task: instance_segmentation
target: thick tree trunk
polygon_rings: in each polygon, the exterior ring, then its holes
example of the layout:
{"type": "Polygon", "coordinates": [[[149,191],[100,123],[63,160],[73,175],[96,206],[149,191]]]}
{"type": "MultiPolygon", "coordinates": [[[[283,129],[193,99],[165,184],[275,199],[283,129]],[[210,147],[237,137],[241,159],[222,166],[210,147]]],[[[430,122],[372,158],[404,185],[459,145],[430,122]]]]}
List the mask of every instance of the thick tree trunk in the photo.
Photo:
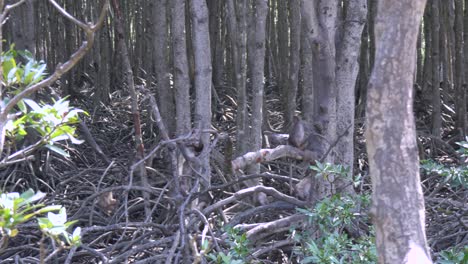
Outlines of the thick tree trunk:
{"type": "Polygon", "coordinates": [[[373,202],[371,213],[376,229],[376,240],[379,263],[431,263],[428,257],[424,220],[424,203],[419,174],[419,162],[416,141],[415,121],[413,114],[413,82],[416,56],[415,51],[418,31],[426,0],[404,0],[400,1],[382,0],[379,4],[375,28],[376,32],[376,62],[371,76],[368,90],[367,121],[366,141],[373,187],[373,202]]]}

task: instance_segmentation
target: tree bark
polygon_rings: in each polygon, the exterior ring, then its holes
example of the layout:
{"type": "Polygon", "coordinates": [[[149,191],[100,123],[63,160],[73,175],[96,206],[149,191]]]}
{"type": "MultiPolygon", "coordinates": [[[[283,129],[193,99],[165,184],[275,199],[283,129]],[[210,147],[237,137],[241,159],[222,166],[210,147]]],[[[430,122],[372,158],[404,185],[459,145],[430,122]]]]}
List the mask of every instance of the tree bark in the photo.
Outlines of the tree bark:
{"type": "Polygon", "coordinates": [[[297,106],[296,100],[297,96],[299,76],[300,56],[299,58],[301,46],[301,4],[300,0],[294,0],[289,2],[290,8],[290,45],[289,49],[290,53],[289,60],[289,76],[287,86],[286,98],[287,102],[286,104],[285,119],[285,124],[291,125],[297,106]]]}
{"type": "Polygon", "coordinates": [[[167,0],[156,0],[153,4],[153,35],[154,67],[154,71],[156,86],[157,87],[156,94],[162,117],[170,136],[173,136],[175,129],[175,120],[173,117],[173,113],[175,112],[173,91],[170,86],[170,77],[167,62],[167,40],[168,36],[167,31],[167,23],[166,12],[167,0]]]}
{"type": "Polygon", "coordinates": [[[31,52],[34,57],[36,50],[35,19],[34,12],[36,11],[34,5],[33,1],[26,1],[25,3],[13,9],[10,15],[12,31],[12,43],[15,43],[16,50],[27,50],[31,52]]]}
{"type": "Polygon", "coordinates": [[[188,65],[186,41],[185,14],[185,0],[172,0],[172,14],[171,25],[173,45],[173,66],[175,99],[176,117],[176,135],[179,136],[188,133],[191,128],[190,90],[190,85],[188,65]]]}
{"type": "MultiPolygon", "coordinates": [[[[200,119],[196,120],[198,126],[203,130],[207,130],[211,128],[211,96],[212,74],[211,59],[209,30],[208,19],[208,11],[206,1],[202,0],[192,0],[190,6],[192,21],[192,40],[194,59],[195,73],[194,77],[196,102],[195,100],[195,113],[200,119]]],[[[210,163],[210,133],[204,132],[201,137],[201,141],[203,145],[203,149],[200,155],[202,165],[200,175],[202,178],[202,185],[207,189],[210,185],[211,176],[210,163]]]]}
{"type": "Polygon", "coordinates": [[[413,85],[416,56],[415,52],[418,31],[426,0],[404,0],[400,1],[382,0],[379,4],[375,28],[376,42],[376,60],[368,88],[367,121],[366,139],[373,190],[373,203],[371,212],[376,230],[376,240],[379,263],[431,263],[428,254],[425,233],[424,216],[424,203],[419,174],[419,161],[416,140],[415,120],[413,114],[413,85]]]}
{"type": "Polygon", "coordinates": [[[464,50],[463,44],[464,40],[463,31],[464,33],[463,24],[463,0],[455,0],[455,24],[454,28],[455,40],[455,52],[454,56],[455,62],[455,84],[456,92],[455,96],[456,100],[455,102],[456,118],[456,126],[458,130],[459,138],[460,140],[464,140],[466,135],[467,126],[467,109],[466,92],[467,86],[465,81],[464,62],[464,50]]]}
{"type": "MultiPolygon", "coordinates": [[[[336,23],[338,7],[338,0],[328,1],[317,1],[315,6],[316,10],[317,28],[317,37],[313,39],[312,51],[313,55],[314,96],[314,103],[313,122],[314,132],[327,138],[326,142],[323,137],[319,142],[320,147],[323,151],[322,154],[325,154],[325,149],[335,142],[336,138],[336,97],[337,93],[335,67],[336,69],[336,49],[335,45],[336,27],[336,23]]],[[[333,163],[335,158],[329,154],[325,161],[333,163]]]]}
{"type": "MultiPolygon", "coordinates": [[[[268,0],[255,0],[254,5],[255,3],[254,31],[253,38],[254,44],[250,54],[253,58],[251,71],[252,85],[252,110],[251,123],[250,138],[252,143],[250,146],[250,151],[259,151],[262,147],[262,133],[263,115],[264,85],[265,46],[266,34],[266,18],[268,10],[267,3],[268,0]]],[[[260,173],[260,164],[256,164],[248,167],[248,174],[260,173]]],[[[261,193],[256,196],[259,203],[264,204],[267,202],[265,194],[261,193]]],[[[254,179],[247,185],[251,186],[255,186],[260,183],[260,179],[254,179]]]]}
{"type": "Polygon", "coordinates": [[[432,135],[436,137],[440,137],[442,128],[441,109],[440,86],[440,69],[439,71],[440,63],[440,24],[439,7],[440,3],[439,0],[433,0],[430,7],[432,11],[431,22],[431,27],[432,31],[431,33],[432,39],[431,43],[432,47],[432,82],[431,80],[432,88],[432,108],[433,106],[432,115],[432,135]]]}
{"type": "MultiPolygon", "coordinates": [[[[126,84],[131,97],[131,110],[134,124],[135,134],[135,138],[136,160],[142,160],[145,154],[141,126],[141,120],[138,102],[138,98],[135,87],[134,81],[134,77],[130,62],[127,45],[126,46],[124,28],[122,20],[122,14],[117,0],[113,0],[112,4],[116,14],[115,22],[117,38],[117,45],[116,49],[121,56],[122,66],[126,84]]],[[[144,162],[137,168],[143,187],[149,188],[149,185],[144,162]]],[[[150,198],[148,192],[143,192],[145,213],[146,219],[151,219],[151,211],[149,201],[150,198]]]]}
{"type": "MultiPolygon", "coordinates": [[[[353,174],[354,154],[354,127],[355,105],[355,90],[356,80],[359,68],[359,56],[361,41],[361,37],[365,22],[367,13],[367,0],[355,0],[348,3],[346,7],[341,40],[341,44],[337,50],[336,76],[337,94],[337,128],[338,134],[342,135],[337,144],[337,152],[342,155],[342,159],[337,162],[350,168],[348,176],[350,180],[353,174]]],[[[349,181],[344,182],[342,187],[347,184],[346,191],[354,193],[352,185],[349,181]]]]}

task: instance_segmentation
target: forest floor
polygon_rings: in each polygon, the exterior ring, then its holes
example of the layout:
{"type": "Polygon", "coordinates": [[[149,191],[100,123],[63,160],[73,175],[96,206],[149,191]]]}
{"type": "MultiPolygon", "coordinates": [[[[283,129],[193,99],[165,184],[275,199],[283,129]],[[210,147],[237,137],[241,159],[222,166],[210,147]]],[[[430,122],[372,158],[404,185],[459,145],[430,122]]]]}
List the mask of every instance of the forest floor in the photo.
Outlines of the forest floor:
{"type": "MultiPolygon", "coordinates": [[[[135,161],[134,134],[130,108],[129,98],[115,93],[110,105],[102,105],[91,111],[90,102],[83,101],[79,107],[88,111],[90,116],[85,118],[92,135],[111,163],[100,157],[88,143],[66,146],[71,156],[69,159],[41,151],[41,164],[37,167],[26,164],[11,167],[2,172],[2,185],[8,189],[17,191],[31,188],[48,193],[45,204],[59,204],[66,207],[69,219],[79,220],[77,225],[83,228],[83,246],[70,253],[66,250],[57,255],[57,263],[64,263],[69,254],[74,254],[72,263],[122,263],[126,261],[133,263],[158,263],[170,257],[175,264],[178,256],[174,256],[173,242],[180,236],[178,211],[171,197],[171,191],[168,187],[171,180],[170,166],[167,165],[169,152],[165,147],[157,152],[148,171],[151,188],[153,219],[146,222],[141,190],[136,187],[141,186],[140,179],[131,175],[129,168],[135,161]],[[103,208],[99,206],[100,202],[111,190],[117,202],[116,208],[103,208]],[[147,257],[151,262],[142,261],[147,257]]],[[[425,197],[427,237],[433,253],[455,246],[463,246],[468,244],[468,222],[467,189],[462,187],[452,187],[450,180],[441,176],[442,168],[439,173],[423,171],[421,175],[425,197]]],[[[0,263],[14,263],[16,259],[38,259],[41,252],[39,245],[42,235],[34,225],[28,224],[21,228],[19,235],[12,240],[0,256],[0,263]]],[[[227,132],[231,137],[235,134],[234,104],[226,92],[218,103],[221,110],[215,116],[216,121],[214,125],[217,130],[227,132]]],[[[239,212],[223,212],[231,219],[243,224],[263,222],[294,213],[293,206],[270,214],[266,207],[254,215],[243,215],[239,212]]],[[[148,116],[147,108],[142,107],[142,127],[147,153],[159,145],[157,128],[148,116]]],[[[362,123],[356,127],[355,153],[356,161],[356,174],[368,175],[362,123]]],[[[301,172],[291,160],[279,160],[265,165],[263,169],[273,174],[289,177],[292,171],[301,172]]],[[[270,126],[279,132],[282,130],[282,118],[273,94],[267,101],[270,126]]],[[[289,195],[290,189],[278,178],[264,180],[265,185],[273,187],[289,195]]],[[[449,165],[456,163],[457,155],[439,149],[437,159],[449,165]]],[[[233,190],[228,187],[224,190],[212,191],[213,196],[208,205],[231,196],[233,190]]],[[[425,153],[437,148],[430,139],[420,136],[421,148],[425,153]]],[[[271,251],[265,259],[278,263],[285,257],[283,251],[271,251]]],[[[369,176],[368,178],[358,190],[370,190],[369,176]]],[[[223,147],[221,143],[215,150],[219,155],[223,155],[223,147]]],[[[214,225],[212,230],[208,231],[216,234],[224,233],[214,225]]],[[[256,245],[256,249],[267,248],[271,243],[256,245]]],[[[191,234],[195,237],[205,235],[206,230],[191,234]]],[[[216,173],[223,168],[213,162],[216,173]]],[[[223,180],[214,178],[213,184],[222,184],[223,180]]],[[[270,240],[281,239],[281,234],[270,237],[270,240]]],[[[218,235],[219,243],[222,244],[224,236],[218,235]]],[[[287,236],[288,229],[283,231],[283,236],[287,236]]]]}

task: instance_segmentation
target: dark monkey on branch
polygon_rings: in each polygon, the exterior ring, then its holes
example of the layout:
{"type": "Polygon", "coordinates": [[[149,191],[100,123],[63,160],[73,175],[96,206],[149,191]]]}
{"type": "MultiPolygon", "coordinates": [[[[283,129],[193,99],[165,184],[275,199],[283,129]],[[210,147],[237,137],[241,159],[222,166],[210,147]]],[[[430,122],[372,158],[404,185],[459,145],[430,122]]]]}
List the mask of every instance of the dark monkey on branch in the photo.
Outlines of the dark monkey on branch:
{"type": "Polygon", "coordinates": [[[306,144],[306,140],[305,127],[303,122],[298,116],[294,116],[292,125],[289,133],[289,137],[288,140],[289,144],[295,147],[303,150],[304,149],[306,144]]]}

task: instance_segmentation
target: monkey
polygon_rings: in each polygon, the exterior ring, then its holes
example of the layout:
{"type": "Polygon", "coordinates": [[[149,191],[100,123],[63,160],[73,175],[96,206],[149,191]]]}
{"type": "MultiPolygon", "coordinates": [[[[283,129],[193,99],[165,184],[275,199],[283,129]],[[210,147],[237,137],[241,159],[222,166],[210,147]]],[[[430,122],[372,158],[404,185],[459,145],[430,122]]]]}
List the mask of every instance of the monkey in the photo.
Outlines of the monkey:
{"type": "Polygon", "coordinates": [[[99,196],[98,203],[99,207],[103,210],[105,214],[109,216],[113,213],[116,208],[118,204],[118,201],[113,197],[113,193],[111,192],[104,192],[99,196]]]}
{"type": "Polygon", "coordinates": [[[306,139],[304,123],[303,122],[298,116],[294,116],[293,121],[289,134],[288,143],[292,146],[293,146],[302,150],[305,148],[306,139]]]}

